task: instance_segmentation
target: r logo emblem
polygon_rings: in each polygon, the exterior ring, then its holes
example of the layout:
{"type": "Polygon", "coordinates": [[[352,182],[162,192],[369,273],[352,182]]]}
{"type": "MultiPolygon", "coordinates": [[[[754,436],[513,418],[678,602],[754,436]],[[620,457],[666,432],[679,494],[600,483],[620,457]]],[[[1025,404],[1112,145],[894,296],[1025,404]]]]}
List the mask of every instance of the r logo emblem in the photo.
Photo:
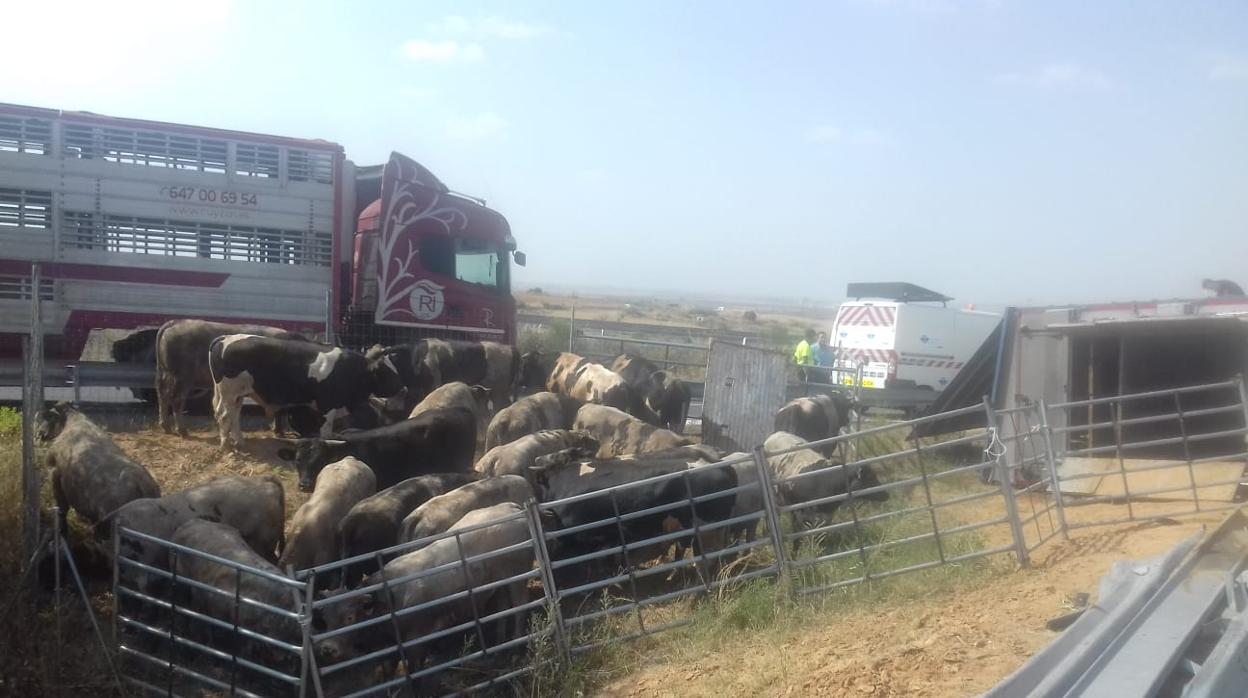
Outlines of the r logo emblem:
{"type": "Polygon", "coordinates": [[[414,284],[410,296],[411,311],[418,320],[427,321],[435,319],[442,314],[444,306],[443,286],[424,278],[414,284]]]}

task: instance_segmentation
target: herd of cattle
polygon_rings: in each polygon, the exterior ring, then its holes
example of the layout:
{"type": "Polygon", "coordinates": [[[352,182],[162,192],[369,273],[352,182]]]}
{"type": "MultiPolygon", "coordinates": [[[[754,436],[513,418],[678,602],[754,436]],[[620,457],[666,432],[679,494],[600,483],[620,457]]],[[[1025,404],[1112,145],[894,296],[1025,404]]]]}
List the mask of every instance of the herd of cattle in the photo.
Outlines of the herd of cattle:
{"type": "MultiPolygon", "coordinates": [[[[44,409],[36,436],[50,444],[46,457],[62,517],[71,509],[103,535],[112,524],[271,573],[285,575],[359,557],[316,580],[328,598],[344,593],[344,602],[325,606],[315,619],[318,630],[341,628],[459,594],[460,600],[402,616],[401,632],[408,639],[456,626],[492,604],[501,609],[526,603],[533,590],[522,584],[500,585],[489,599],[460,593],[533,570],[534,552],[524,547],[465,566],[449,563],[530,540],[530,528],[519,512],[532,499],[543,504],[542,528],[569,533],[551,540],[550,555],[557,560],[588,559],[561,569],[582,584],[664,555],[703,551],[755,533],[756,521],[678,537],[673,554],[668,535],[761,511],[761,495],[754,460],[726,455],[681,435],[690,398],[682,383],[642,358],[624,354],[606,367],[570,353],[526,354],[497,343],[435,340],[372,349],[365,353],[318,344],[276,329],[184,320],[167,323],[157,334],[157,382],[161,426],[185,435],[182,413],[188,396],[211,385],[221,448],[241,446],[240,412],[244,398],[256,402],[272,420],[281,458],[295,462],[300,488],[311,495],[287,523],[284,491],[277,477],[225,477],[179,492],[166,494],[144,466],[128,458],[103,429],[65,402],[44,409]],[[391,587],[381,583],[446,565],[442,572],[391,587]],[[402,554],[383,557],[374,553],[411,541],[402,554]],[[646,548],[624,545],[653,538],[666,541],[646,548]],[[595,552],[614,548],[622,552],[589,561],[595,552]],[[461,534],[419,543],[452,530],[461,534]],[[682,473],[650,484],[649,477],[682,473]],[[288,425],[299,438],[283,439],[288,425]]],[[[795,514],[795,525],[811,526],[832,514],[846,491],[866,490],[866,499],[887,498],[870,467],[846,468],[833,448],[809,449],[805,443],[837,435],[850,420],[850,402],[837,395],[795,399],[776,414],[776,431],[764,444],[782,505],[835,499],[795,514]]],[[[140,536],[124,539],[120,554],[141,564],[127,572],[127,584],[156,596],[167,582],[158,569],[229,593],[206,593],[193,584],[184,603],[198,612],[269,637],[298,632],[259,604],[292,610],[297,603],[287,590],[204,557],[180,554],[140,536]],[[258,602],[234,609],[234,595],[258,602]]],[[[394,644],[393,628],[383,623],[324,641],[316,649],[321,662],[331,664],[394,644]]],[[[523,633],[520,621],[505,632],[523,633]]]]}

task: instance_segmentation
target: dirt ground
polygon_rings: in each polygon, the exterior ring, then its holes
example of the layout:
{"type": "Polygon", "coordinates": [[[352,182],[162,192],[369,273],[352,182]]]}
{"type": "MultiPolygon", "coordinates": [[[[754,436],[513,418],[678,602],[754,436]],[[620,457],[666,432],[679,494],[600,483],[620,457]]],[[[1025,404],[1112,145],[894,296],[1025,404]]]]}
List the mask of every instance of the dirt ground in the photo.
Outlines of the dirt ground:
{"type": "MultiPolygon", "coordinates": [[[[244,446],[240,452],[224,453],[219,450],[215,426],[208,417],[191,417],[187,419],[190,434],[187,439],[166,434],[155,424],[129,429],[110,428],[110,434],[126,454],[149,469],[165,493],[177,492],[223,476],[238,475],[252,477],[276,475],[284,485],[286,516],[288,523],[300,505],[306,501],[308,495],[299,491],[297,475],[294,465],[278,457],[277,452],[281,445],[258,417],[244,420],[244,446]]],[[[105,420],[91,414],[93,419],[105,420]]]]}
{"type": "MultiPolygon", "coordinates": [[[[1034,552],[1031,567],[1002,574],[968,588],[948,590],[890,608],[855,611],[834,617],[829,622],[756,637],[744,636],[713,656],[652,664],[601,689],[596,695],[606,698],[691,697],[741,695],[778,696],[919,696],[937,698],[975,695],[992,687],[1059,635],[1045,628],[1046,621],[1069,611],[1071,599],[1081,592],[1090,593],[1095,602],[1100,579],[1117,560],[1149,558],[1161,554],[1205,525],[1209,530],[1223,519],[1224,513],[1199,515],[1161,524],[1138,524],[1080,530],[1066,540],[1057,537],[1034,552]]],[[[1125,516],[1124,507],[1104,504],[1070,510],[1070,521],[1108,520],[1125,516]]],[[[1137,515],[1175,510],[1176,503],[1135,505],[1137,515]]]]}

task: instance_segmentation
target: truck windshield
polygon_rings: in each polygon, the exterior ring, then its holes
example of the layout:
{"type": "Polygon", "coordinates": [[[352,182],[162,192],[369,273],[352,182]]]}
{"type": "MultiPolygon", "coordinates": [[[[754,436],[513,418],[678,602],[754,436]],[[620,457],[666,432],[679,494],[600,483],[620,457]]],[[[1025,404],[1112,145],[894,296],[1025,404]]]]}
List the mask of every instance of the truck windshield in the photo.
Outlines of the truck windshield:
{"type": "Polygon", "coordinates": [[[422,237],[420,244],[421,265],[428,271],[461,281],[492,289],[507,289],[504,255],[497,243],[469,238],[454,238],[438,234],[430,234],[422,237]]]}
{"type": "Polygon", "coordinates": [[[496,243],[468,238],[457,239],[455,258],[455,278],[462,281],[494,289],[500,288],[501,255],[496,243]]]}

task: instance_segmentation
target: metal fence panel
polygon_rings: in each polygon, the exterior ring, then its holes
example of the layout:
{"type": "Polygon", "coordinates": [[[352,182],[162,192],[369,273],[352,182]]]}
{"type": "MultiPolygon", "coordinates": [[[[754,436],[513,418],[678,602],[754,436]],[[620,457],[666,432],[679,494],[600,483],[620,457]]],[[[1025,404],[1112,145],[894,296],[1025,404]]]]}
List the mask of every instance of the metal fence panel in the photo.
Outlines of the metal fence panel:
{"type": "Polygon", "coordinates": [[[1152,520],[1231,509],[1248,461],[1244,435],[1248,435],[1248,407],[1242,378],[1224,382],[1059,403],[1045,406],[1049,430],[1054,453],[1050,489],[1068,530],[1118,523],[1152,520]],[[1122,504],[1122,508],[1109,515],[1095,504],[1122,504]]]}
{"type": "MultiPolygon", "coordinates": [[[[909,421],[890,423],[799,446],[766,453],[777,475],[778,513],[784,518],[786,549],[798,594],[810,594],[993,555],[1015,553],[1025,562],[1025,552],[1018,544],[1016,518],[1008,505],[1009,488],[989,484],[987,475],[1000,468],[998,430],[986,428],[939,437],[914,437],[914,427],[922,422],[952,416],[948,413],[909,421]]],[[[986,427],[993,425],[983,408],[965,408],[959,412],[980,410],[986,427]]]]}
{"type": "Polygon", "coordinates": [[[306,614],[306,589],[303,583],[118,526],[114,532],[114,630],[122,676],[141,691],[169,695],[195,695],[204,691],[247,696],[303,696],[304,655],[301,626],[306,614]],[[188,564],[208,574],[187,575],[188,564]]]}
{"type": "Polygon", "coordinates": [[[711,346],[706,379],[702,423],[703,442],[728,451],[743,451],[763,442],[771,432],[775,414],[784,403],[787,380],[788,361],[785,355],[768,350],[714,341],[711,346]]]}

